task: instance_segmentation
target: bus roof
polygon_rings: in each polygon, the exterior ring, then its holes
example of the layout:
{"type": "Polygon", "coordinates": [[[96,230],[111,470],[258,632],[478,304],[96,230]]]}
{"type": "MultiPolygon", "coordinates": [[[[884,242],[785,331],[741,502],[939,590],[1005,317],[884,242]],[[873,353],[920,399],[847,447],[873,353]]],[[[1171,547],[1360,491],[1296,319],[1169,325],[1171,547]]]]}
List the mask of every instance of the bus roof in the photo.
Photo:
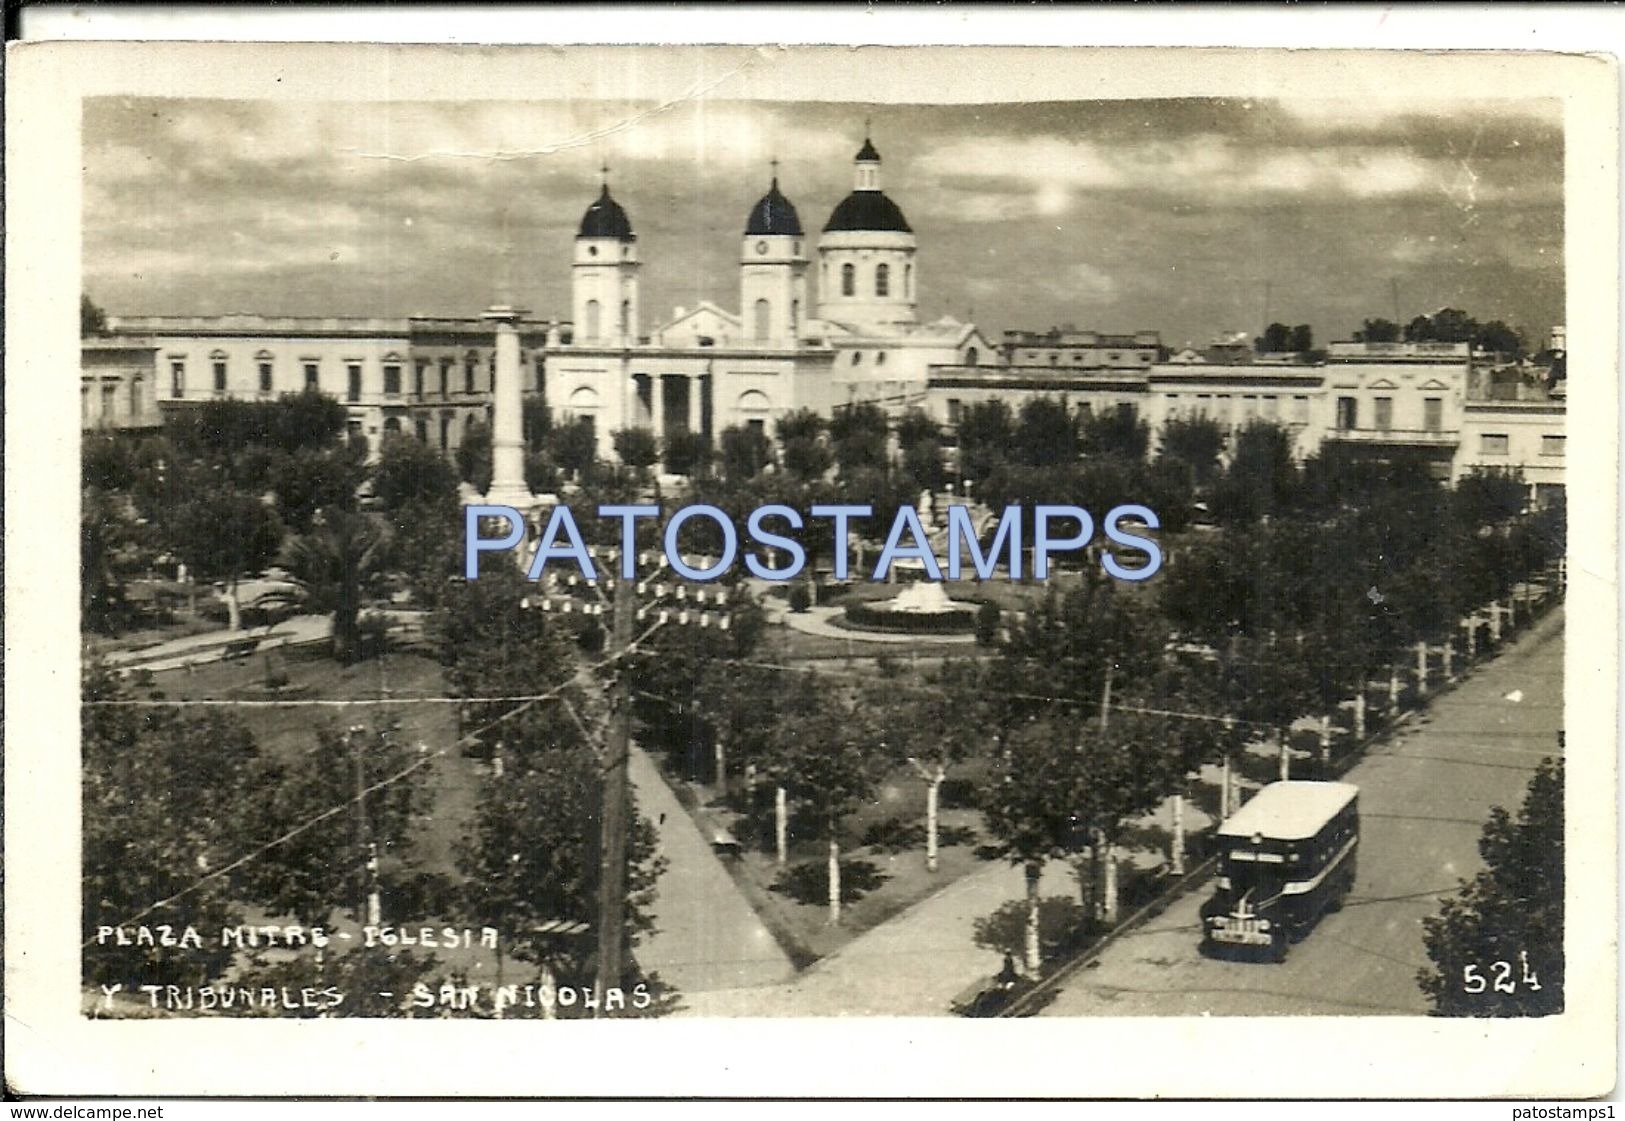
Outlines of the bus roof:
{"type": "Polygon", "coordinates": [[[1275,840],[1302,840],[1312,837],[1357,796],[1359,787],[1345,783],[1301,781],[1282,781],[1263,786],[1255,797],[1223,823],[1218,832],[1219,836],[1249,838],[1256,834],[1275,840]]]}

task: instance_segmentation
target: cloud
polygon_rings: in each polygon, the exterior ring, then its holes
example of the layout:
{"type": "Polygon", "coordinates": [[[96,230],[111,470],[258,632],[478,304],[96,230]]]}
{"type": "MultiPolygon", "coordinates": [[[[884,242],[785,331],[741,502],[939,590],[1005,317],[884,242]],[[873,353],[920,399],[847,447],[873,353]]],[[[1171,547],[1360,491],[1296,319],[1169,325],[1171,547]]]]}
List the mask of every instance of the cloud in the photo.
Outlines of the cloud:
{"type": "Polygon", "coordinates": [[[1078,193],[1126,191],[1215,202],[1264,204],[1283,196],[1318,200],[1367,199],[1438,192],[1457,194],[1491,189],[1474,177],[1464,177],[1460,162],[1424,159],[1402,147],[1353,143],[1317,149],[1260,150],[1224,136],[1205,134],[1177,142],[1159,140],[1113,145],[1048,138],[980,138],[952,143],[923,157],[924,171],[966,191],[964,201],[975,213],[1006,218],[1027,214],[1053,216],[1069,211],[1078,193]]]}
{"type": "MultiPolygon", "coordinates": [[[[1159,327],[1167,337],[1202,338],[1257,318],[1262,283],[1272,280],[1282,315],[1333,338],[1364,315],[1387,314],[1389,279],[1398,275],[1405,294],[1539,327],[1562,314],[1562,131],[1542,111],[1460,109],[1447,116],[1341,103],[1300,112],[1295,104],[1192,99],[1175,101],[881,107],[875,122],[887,188],[921,235],[921,314],[927,318],[972,306],[988,331],[1086,319],[1101,330],[1159,327]]],[[[864,111],[851,105],[720,102],[700,98],[670,106],[589,101],[341,104],[92,99],[85,108],[84,266],[95,296],[115,314],[249,310],[311,314],[475,313],[488,302],[500,268],[541,316],[569,314],[569,241],[608,161],[613,192],[630,213],[642,245],[645,307],[738,300],[738,241],[746,211],[765,188],[771,157],[811,236],[848,189],[864,111]]]]}

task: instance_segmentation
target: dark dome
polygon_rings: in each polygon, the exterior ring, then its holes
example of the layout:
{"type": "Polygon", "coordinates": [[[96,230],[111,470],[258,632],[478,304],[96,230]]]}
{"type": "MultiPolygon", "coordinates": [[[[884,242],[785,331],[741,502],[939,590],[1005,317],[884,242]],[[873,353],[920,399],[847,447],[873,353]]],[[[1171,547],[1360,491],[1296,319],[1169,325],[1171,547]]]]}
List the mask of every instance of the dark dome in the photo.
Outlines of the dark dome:
{"type": "Polygon", "coordinates": [[[866,136],[864,144],[855,157],[855,161],[866,161],[879,162],[881,158],[878,152],[874,147],[870,139],[866,136]]]}
{"type": "Polygon", "coordinates": [[[824,232],[850,231],[882,231],[908,233],[913,232],[899,207],[881,191],[854,191],[837,205],[823,229],[824,232]]]}
{"type": "Polygon", "coordinates": [[[803,232],[796,210],[792,203],[780,193],[776,178],[768,193],[761,198],[750,212],[745,230],[745,235],[781,235],[802,236],[803,232]]]}
{"type": "Polygon", "coordinates": [[[634,241],[635,237],[628,217],[622,207],[612,199],[606,183],[600,196],[585,212],[577,236],[584,238],[612,238],[624,241],[634,241]]]}

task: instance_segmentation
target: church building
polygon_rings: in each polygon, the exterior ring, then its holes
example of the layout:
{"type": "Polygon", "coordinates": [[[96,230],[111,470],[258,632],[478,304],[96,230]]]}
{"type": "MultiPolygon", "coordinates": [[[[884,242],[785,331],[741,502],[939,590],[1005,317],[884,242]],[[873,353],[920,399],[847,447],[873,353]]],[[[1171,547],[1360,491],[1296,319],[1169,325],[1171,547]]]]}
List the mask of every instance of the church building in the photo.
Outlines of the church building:
{"type": "Polygon", "coordinates": [[[582,217],[572,255],[573,331],[568,342],[550,340],[545,352],[543,383],[537,388],[559,422],[586,418],[594,428],[600,458],[613,459],[613,430],[647,428],[663,443],[681,431],[701,433],[713,442],[726,427],[758,428],[771,436],[771,421],[804,407],[827,417],[844,404],[875,402],[894,414],[924,403],[930,366],[975,364],[994,350],[974,327],[949,318],[919,324],[917,238],[900,208],[881,188],[881,156],[867,137],[854,159],[854,188],[832,211],[815,244],[816,268],[796,206],[781,191],[777,177],[748,213],[740,243],[738,312],[705,300],[693,309],[677,308],[668,320],[645,333],[640,322],[639,278],[643,264],[632,219],[606,185],[582,217]]]}

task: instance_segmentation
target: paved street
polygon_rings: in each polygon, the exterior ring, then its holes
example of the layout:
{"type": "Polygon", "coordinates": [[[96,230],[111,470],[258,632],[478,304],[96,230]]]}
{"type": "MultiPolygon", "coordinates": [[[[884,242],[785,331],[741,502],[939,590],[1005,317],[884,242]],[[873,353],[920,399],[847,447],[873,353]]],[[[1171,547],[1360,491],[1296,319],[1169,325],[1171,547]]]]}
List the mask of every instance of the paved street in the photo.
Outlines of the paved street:
{"type": "Polygon", "coordinates": [[[1476,843],[1492,805],[1516,809],[1538,760],[1556,751],[1556,733],[1562,726],[1563,613],[1559,607],[1498,659],[1485,665],[1347,776],[1361,787],[1362,833],[1358,881],[1343,912],[1327,916],[1281,965],[1209,960],[1198,955],[1198,909],[1207,892],[1193,894],[1112,946],[1064,988],[1045,1015],[1141,1015],[1424,1014],[1429,1009],[1414,979],[1426,964],[1420,919],[1437,912],[1439,900],[1480,867],[1476,843]]]}

